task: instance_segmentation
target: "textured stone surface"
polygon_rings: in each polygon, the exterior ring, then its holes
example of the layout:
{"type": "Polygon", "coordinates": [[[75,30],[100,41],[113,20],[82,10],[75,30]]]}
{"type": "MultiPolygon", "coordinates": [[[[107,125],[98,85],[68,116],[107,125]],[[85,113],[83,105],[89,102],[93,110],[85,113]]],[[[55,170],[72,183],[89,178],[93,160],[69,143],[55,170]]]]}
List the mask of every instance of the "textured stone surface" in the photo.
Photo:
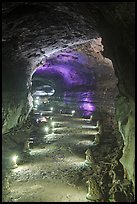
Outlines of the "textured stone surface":
{"type": "Polygon", "coordinates": [[[123,155],[120,161],[123,165],[125,169],[125,178],[127,178],[133,181],[133,182],[135,186],[135,114],[134,116],[135,110],[135,105],[133,101],[128,101],[127,98],[123,97],[120,97],[117,102],[117,116],[120,133],[122,134],[123,140],[124,142],[123,155]]]}
{"type": "Polygon", "coordinates": [[[88,190],[87,199],[88,199],[94,202],[99,201],[102,199],[102,195],[101,190],[97,182],[94,178],[93,176],[91,177],[90,178],[87,182],[88,186],[88,190]]]}
{"type": "MultiPolygon", "coordinates": [[[[27,115],[31,105],[29,105],[27,97],[29,92],[28,88],[31,72],[40,64],[44,62],[49,54],[59,49],[89,40],[93,38],[101,36],[103,40],[104,49],[104,56],[111,59],[113,62],[115,72],[118,78],[119,93],[127,98],[119,98],[117,106],[117,119],[120,132],[123,137],[124,143],[123,155],[120,161],[124,166],[127,176],[134,184],[134,141],[135,137],[134,130],[134,120],[135,74],[134,50],[135,32],[134,19],[135,15],[134,6],[134,2],[114,2],[110,3],[104,2],[100,3],[96,2],[79,2],[79,4],[76,2],[56,2],[7,2],[3,2],[2,15],[3,20],[2,25],[2,69],[3,101],[3,133],[5,133],[15,126],[16,126],[19,121],[23,122],[27,115]],[[17,102],[11,103],[11,98],[14,92],[17,102]]],[[[103,50],[102,46],[99,45],[100,50],[103,50]]]]}

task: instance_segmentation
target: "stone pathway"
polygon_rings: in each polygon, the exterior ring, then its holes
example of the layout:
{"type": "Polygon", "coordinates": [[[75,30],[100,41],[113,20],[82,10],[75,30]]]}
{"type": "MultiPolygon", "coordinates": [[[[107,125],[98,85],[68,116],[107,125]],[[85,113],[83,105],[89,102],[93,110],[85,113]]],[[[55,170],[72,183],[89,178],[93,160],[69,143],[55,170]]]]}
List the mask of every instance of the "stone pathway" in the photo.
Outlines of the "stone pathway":
{"type": "Polygon", "coordinates": [[[91,146],[94,139],[94,134],[92,134],[93,129],[89,128],[91,123],[89,120],[77,118],[62,114],[63,115],[57,116],[57,118],[55,114],[53,119],[55,122],[54,128],[52,128],[52,133],[44,133],[36,136],[38,137],[37,144],[34,144],[31,150],[27,159],[23,164],[19,164],[17,168],[13,169],[12,173],[11,182],[11,194],[14,202],[80,202],[90,202],[86,199],[87,191],[88,187],[86,182],[91,173],[91,168],[85,162],[85,151],[91,146]]]}

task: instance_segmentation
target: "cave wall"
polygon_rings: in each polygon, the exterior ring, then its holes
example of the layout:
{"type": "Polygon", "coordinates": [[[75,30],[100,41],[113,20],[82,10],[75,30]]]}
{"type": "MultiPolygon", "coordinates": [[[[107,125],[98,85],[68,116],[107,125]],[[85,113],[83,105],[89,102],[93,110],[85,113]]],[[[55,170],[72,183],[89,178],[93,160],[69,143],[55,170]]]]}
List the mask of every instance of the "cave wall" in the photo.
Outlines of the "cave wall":
{"type": "MultiPolygon", "coordinates": [[[[3,11],[2,32],[2,55],[3,61],[2,68],[2,74],[3,110],[3,133],[5,133],[18,124],[18,121],[23,122],[22,118],[22,114],[25,109],[26,112],[30,109],[31,105],[27,98],[29,93],[29,87],[31,75],[33,70],[45,61],[49,53],[66,47],[73,44],[85,41],[94,37],[98,36],[98,33],[89,25],[85,22],[82,16],[78,17],[76,13],[70,11],[65,4],[63,5],[59,2],[56,4],[52,4],[52,2],[44,3],[45,2],[38,3],[40,2],[7,2],[9,3],[3,2],[3,6],[2,13],[3,11]],[[11,103],[11,95],[14,99],[11,103]]],[[[24,112],[24,116],[26,115],[24,112]]]]}
{"type": "Polygon", "coordinates": [[[23,122],[27,117],[32,106],[31,100],[27,100],[31,97],[29,97],[29,92],[28,81],[30,73],[29,74],[28,67],[29,65],[23,58],[19,57],[15,58],[16,54],[12,52],[12,51],[9,46],[6,49],[6,45],[3,45],[3,49],[2,74],[2,121],[3,125],[2,132],[4,134],[10,131],[10,129],[16,127],[17,124],[22,124],[23,122]],[[10,55],[12,53],[14,56],[10,55]]]}
{"type": "Polygon", "coordinates": [[[95,26],[97,30],[100,34],[103,40],[104,49],[103,56],[107,57],[112,60],[116,75],[118,79],[119,96],[116,100],[116,117],[121,135],[122,135],[124,142],[123,154],[120,160],[124,167],[125,171],[125,177],[133,181],[133,185],[135,185],[135,2],[102,2],[100,3],[96,2],[93,7],[93,2],[88,2],[90,7],[84,7],[84,3],[81,2],[81,8],[83,5],[84,9],[79,10],[80,14],[83,14],[89,23],[93,21],[93,17],[95,20],[95,26]]]}
{"type": "Polygon", "coordinates": [[[128,2],[117,3],[113,2],[110,6],[109,2],[107,5],[112,9],[106,9],[105,4],[102,7],[101,14],[102,18],[100,18],[99,26],[99,30],[103,39],[103,43],[106,50],[104,54],[112,60],[116,75],[118,78],[118,82],[119,96],[116,101],[116,118],[118,122],[119,130],[123,138],[124,144],[123,150],[123,154],[120,160],[124,168],[125,172],[125,178],[127,178],[133,182],[133,188],[135,188],[135,2],[128,3],[128,2]]]}
{"type": "Polygon", "coordinates": [[[29,90],[28,89],[29,77],[31,72],[43,59],[47,54],[55,49],[67,47],[69,43],[78,42],[80,40],[90,39],[99,35],[95,30],[99,32],[103,40],[104,49],[104,55],[112,60],[116,74],[119,80],[118,86],[120,93],[116,103],[117,115],[117,120],[119,125],[119,129],[124,141],[123,155],[120,160],[124,167],[128,178],[134,182],[135,169],[134,168],[134,162],[135,118],[134,120],[135,106],[134,102],[135,96],[135,82],[134,43],[135,25],[134,27],[135,7],[134,2],[114,2],[110,3],[104,2],[79,2],[79,4],[76,2],[58,2],[56,3],[32,2],[32,4],[28,2],[8,2],[3,4],[2,50],[3,54],[3,71],[2,75],[3,85],[3,133],[6,133],[11,128],[16,126],[18,121],[24,121],[19,119],[24,111],[26,111],[24,119],[26,118],[27,112],[30,108],[28,97],[29,90]],[[17,103],[11,104],[11,96],[15,96],[17,103]],[[21,63],[19,64],[19,58],[21,55],[21,63]]]}
{"type": "Polygon", "coordinates": [[[120,157],[120,162],[123,164],[125,172],[125,178],[131,180],[133,183],[133,189],[135,193],[135,190],[135,150],[135,104],[133,100],[131,99],[127,99],[127,98],[123,96],[123,97],[121,96],[117,101],[117,108],[116,115],[118,122],[119,130],[123,138],[124,143],[123,154],[121,158],[120,157]]]}

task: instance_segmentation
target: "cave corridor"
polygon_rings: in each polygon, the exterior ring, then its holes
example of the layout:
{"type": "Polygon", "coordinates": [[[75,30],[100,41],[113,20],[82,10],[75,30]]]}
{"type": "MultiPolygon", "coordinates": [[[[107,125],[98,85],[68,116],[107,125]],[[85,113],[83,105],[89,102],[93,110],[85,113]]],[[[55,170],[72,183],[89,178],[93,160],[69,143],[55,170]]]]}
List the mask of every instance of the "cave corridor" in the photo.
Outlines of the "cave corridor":
{"type": "Polygon", "coordinates": [[[2,9],[2,202],[135,202],[135,98],[135,91],[134,36],[135,32],[134,27],[135,6],[134,2],[78,2],[32,2],[2,2],[2,9]]]}

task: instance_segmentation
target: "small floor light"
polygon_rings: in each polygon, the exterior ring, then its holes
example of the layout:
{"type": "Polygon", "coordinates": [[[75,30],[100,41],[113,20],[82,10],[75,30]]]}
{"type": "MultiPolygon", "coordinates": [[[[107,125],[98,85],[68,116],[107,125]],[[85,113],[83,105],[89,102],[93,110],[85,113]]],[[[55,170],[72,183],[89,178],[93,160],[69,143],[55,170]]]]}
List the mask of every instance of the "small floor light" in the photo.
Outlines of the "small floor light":
{"type": "Polygon", "coordinates": [[[72,116],[74,116],[75,112],[75,110],[72,110],[72,116]]]}
{"type": "Polygon", "coordinates": [[[90,116],[90,121],[92,121],[93,117],[93,115],[90,116]]]}
{"type": "Polygon", "coordinates": [[[37,105],[39,105],[39,100],[37,98],[35,101],[36,106],[37,105]]]}
{"type": "Polygon", "coordinates": [[[12,158],[13,164],[13,168],[14,168],[18,167],[17,162],[18,156],[16,155],[15,154],[12,158]]]}
{"type": "Polygon", "coordinates": [[[46,127],[45,128],[46,133],[48,133],[49,129],[50,128],[46,127]]]}
{"type": "Polygon", "coordinates": [[[53,122],[51,124],[53,128],[55,126],[55,122],[53,122]]]}

